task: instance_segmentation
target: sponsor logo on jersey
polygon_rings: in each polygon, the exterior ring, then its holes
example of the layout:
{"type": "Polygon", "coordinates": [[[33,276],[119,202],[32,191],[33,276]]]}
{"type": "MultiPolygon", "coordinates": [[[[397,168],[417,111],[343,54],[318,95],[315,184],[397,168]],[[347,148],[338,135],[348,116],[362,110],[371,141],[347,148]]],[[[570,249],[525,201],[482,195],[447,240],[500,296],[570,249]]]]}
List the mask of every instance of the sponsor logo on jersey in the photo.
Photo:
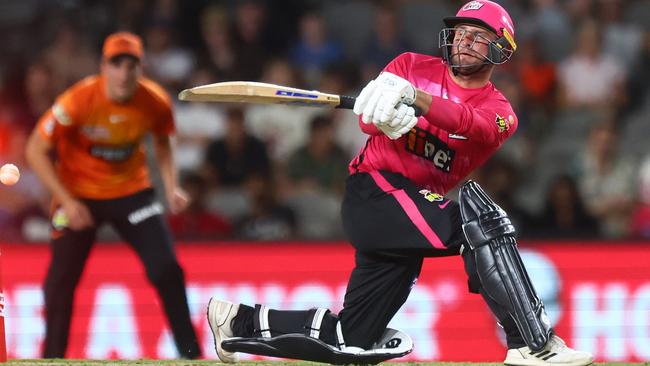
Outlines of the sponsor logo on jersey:
{"type": "Polygon", "coordinates": [[[430,202],[439,202],[443,200],[443,196],[439,194],[431,192],[431,191],[424,189],[419,191],[419,193],[423,195],[425,199],[429,201],[430,202]]]}
{"type": "Polygon", "coordinates": [[[128,160],[132,155],[136,148],[136,144],[130,144],[128,145],[117,146],[97,145],[92,145],[90,148],[90,154],[94,157],[99,158],[106,161],[112,162],[116,162],[128,160]]]}
{"type": "Polygon", "coordinates": [[[463,11],[472,10],[477,10],[481,8],[484,4],[482,2],[476,1],[472,1],[468,3],[462,8],[463,11]]]}
{"type": "Polygon", "coordinates": [[[107,127],[100,125],[82,125],[81,131],[85,136],[92,140],[106,140],[110,139],[111,135],[110,131],[107,127]]]}
{"type": "Polygon", "coordinates": [[[52,113],[58,122],[62,125],[67,126],[71,124],[72,123],[72,119],[71,118],[63,106],[59,104],[55,104],[52,108],[52,113]]]}
{"type": "Polygon", "coordinates": [[[496,117],[495,121],[499,129],[499,132],[502,133],[510,129],[510,125],[504,118],[497,114],[496,113],[496,117]]]}
{"type": "Polygon", "coordinates": [[[109,118],[109,122],[112,124],[116,124],[124,121],[128,118],[126,116],[122,115],[110,115],[109,118]]]}
{"type": "Polygon", "coordinates": [[[56,122],[54,118],[48,118],[44,123],[43,128],[44,126],[44,131],[47,136],[52,136],[53,134],[56,122]]]}
{"type": "Polygon", "coordinates": [[[131,213],[127,217],[128,221],[133,225],[136,225],[145,220],[151,217],[162,214],[164,211],[163,205],[159,202],[153,202],[152,204],[148,205],[137,210],[131,213]]]}
{"type": "Polygon", "coordinates": [[[449,148],[449,146],[434,135],[425,130],[415,127],[408,133],[406,141],[406,150],[432,162],[436,168],[445,172],[449,172],[450,171],[455,151],[449,148]]]}

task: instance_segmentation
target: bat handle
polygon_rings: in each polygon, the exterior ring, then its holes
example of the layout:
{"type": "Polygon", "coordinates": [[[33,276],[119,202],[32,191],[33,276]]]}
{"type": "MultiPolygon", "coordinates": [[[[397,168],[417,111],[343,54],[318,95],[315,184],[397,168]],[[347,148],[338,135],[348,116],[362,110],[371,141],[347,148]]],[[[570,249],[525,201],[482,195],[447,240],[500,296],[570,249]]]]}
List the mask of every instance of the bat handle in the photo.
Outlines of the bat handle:
{"type": "MultiPolygon", "coordinates": [[[[345,109],[353,109],[356,99],[355,97],[342,95],[340,97],[339,95],[340,101],[339,105],[334,108],[345,109]]],[[[422,116],[422,110],[418,107],[414,105],[410,106],[414,108],[416,117],[417,116],[422,116]]]]}
{"type": "Polygon", "coordinates": [[[336,108],[345,109],[353,109],[356,99],[355,97],[342,95],[339,97],[340,102],[338,106],[336,106],[336,108]]]}

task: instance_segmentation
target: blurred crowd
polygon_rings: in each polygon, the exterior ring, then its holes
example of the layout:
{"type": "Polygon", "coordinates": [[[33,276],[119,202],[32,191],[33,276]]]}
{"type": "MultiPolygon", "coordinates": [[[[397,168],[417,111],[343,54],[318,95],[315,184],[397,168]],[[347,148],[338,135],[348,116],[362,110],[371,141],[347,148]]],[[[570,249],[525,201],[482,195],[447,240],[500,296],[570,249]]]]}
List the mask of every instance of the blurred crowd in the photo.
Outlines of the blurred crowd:
{"type": "MultiPolygon", "coordinates": [[[[254,80],[355,96],[395,55],[409,51],[438,55],[438,34],[444,16],[453,14],[465,1],[437,0],[364,1],[360,0],[301,1],[117,0],[0,1],[0,145],[0,163],[12,162],[22,169],[20,184],[0,187],[0,230],[5,241],[42,241],[47,239],[49,196],[26,164],[23,153],[26,135],[60,92],[83,77],[97,72],[102,39],[115,30],[129,30],[142,35],[146,46],[145,74],[163,85],[173,97],[186,87],[228,80],[254,80]]],[[[510,100],[519,118],[519,131],[492,160],[472,176],[511,214],[522,238],[650,238],[650,95],[650,0],[500,0],[514,18],[519,49],[510,62],[497,68],[493,82],[510,100]]],[[[177,240],[235,239],[252,240],[343,239],[338,213],[349,161],[362,147],[366,138],[358,129],[355,116],[349,111],[280,106],[183,103],[176,101],[177,158],[182,184],[193,200],[187,212],[168,218],[177,240]]],[[[102,237],[111,239],[109,230],[102,237]]]]}

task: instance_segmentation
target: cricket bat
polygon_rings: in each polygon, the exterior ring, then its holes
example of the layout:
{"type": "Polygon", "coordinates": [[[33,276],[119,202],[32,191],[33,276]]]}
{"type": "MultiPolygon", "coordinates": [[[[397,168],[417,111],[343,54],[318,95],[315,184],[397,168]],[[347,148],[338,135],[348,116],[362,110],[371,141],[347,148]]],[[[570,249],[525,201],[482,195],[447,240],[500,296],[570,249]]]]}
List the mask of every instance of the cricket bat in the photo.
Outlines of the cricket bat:
{"type": "Polygon", "coordinates": [[[314,90],[307,90],[259,82],[237,81],[210,84],[195,87],[181,91],[178,96],[179,100],[184,101],[215,102],[228,102],[293,105],[353,109],[356,97],[329,94],[314,90]]]}

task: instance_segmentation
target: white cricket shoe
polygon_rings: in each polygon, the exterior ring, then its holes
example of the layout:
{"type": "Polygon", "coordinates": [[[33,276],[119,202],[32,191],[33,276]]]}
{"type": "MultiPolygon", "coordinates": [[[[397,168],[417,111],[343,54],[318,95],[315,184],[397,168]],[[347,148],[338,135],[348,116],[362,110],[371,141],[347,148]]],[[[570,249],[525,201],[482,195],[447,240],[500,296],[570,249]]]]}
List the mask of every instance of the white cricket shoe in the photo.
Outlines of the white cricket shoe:
{"type": "Polygon", "coordinates": [[[578,351],[568,347],[561,338],[552,334],[544,348],[538,352],[532,352],[528,346],[515,349],[508,349],[504,365],[521,366],[583,366],[593,364],[593,356],[587,352],[578,351]]]}
{"type": "Polygon", "coordinates": [[[225,363],[234,363],[238,361],[238,356],[236,353],[225,351],[221,346],[222,341],[234,336],[231,324],[232,320],[238,312],[239,304],[234,304],[230,302],[211,298],[208,305],[207,314],[209,324],[214,337],[215,344],[215,348],[218,358],[225,363]]]}

